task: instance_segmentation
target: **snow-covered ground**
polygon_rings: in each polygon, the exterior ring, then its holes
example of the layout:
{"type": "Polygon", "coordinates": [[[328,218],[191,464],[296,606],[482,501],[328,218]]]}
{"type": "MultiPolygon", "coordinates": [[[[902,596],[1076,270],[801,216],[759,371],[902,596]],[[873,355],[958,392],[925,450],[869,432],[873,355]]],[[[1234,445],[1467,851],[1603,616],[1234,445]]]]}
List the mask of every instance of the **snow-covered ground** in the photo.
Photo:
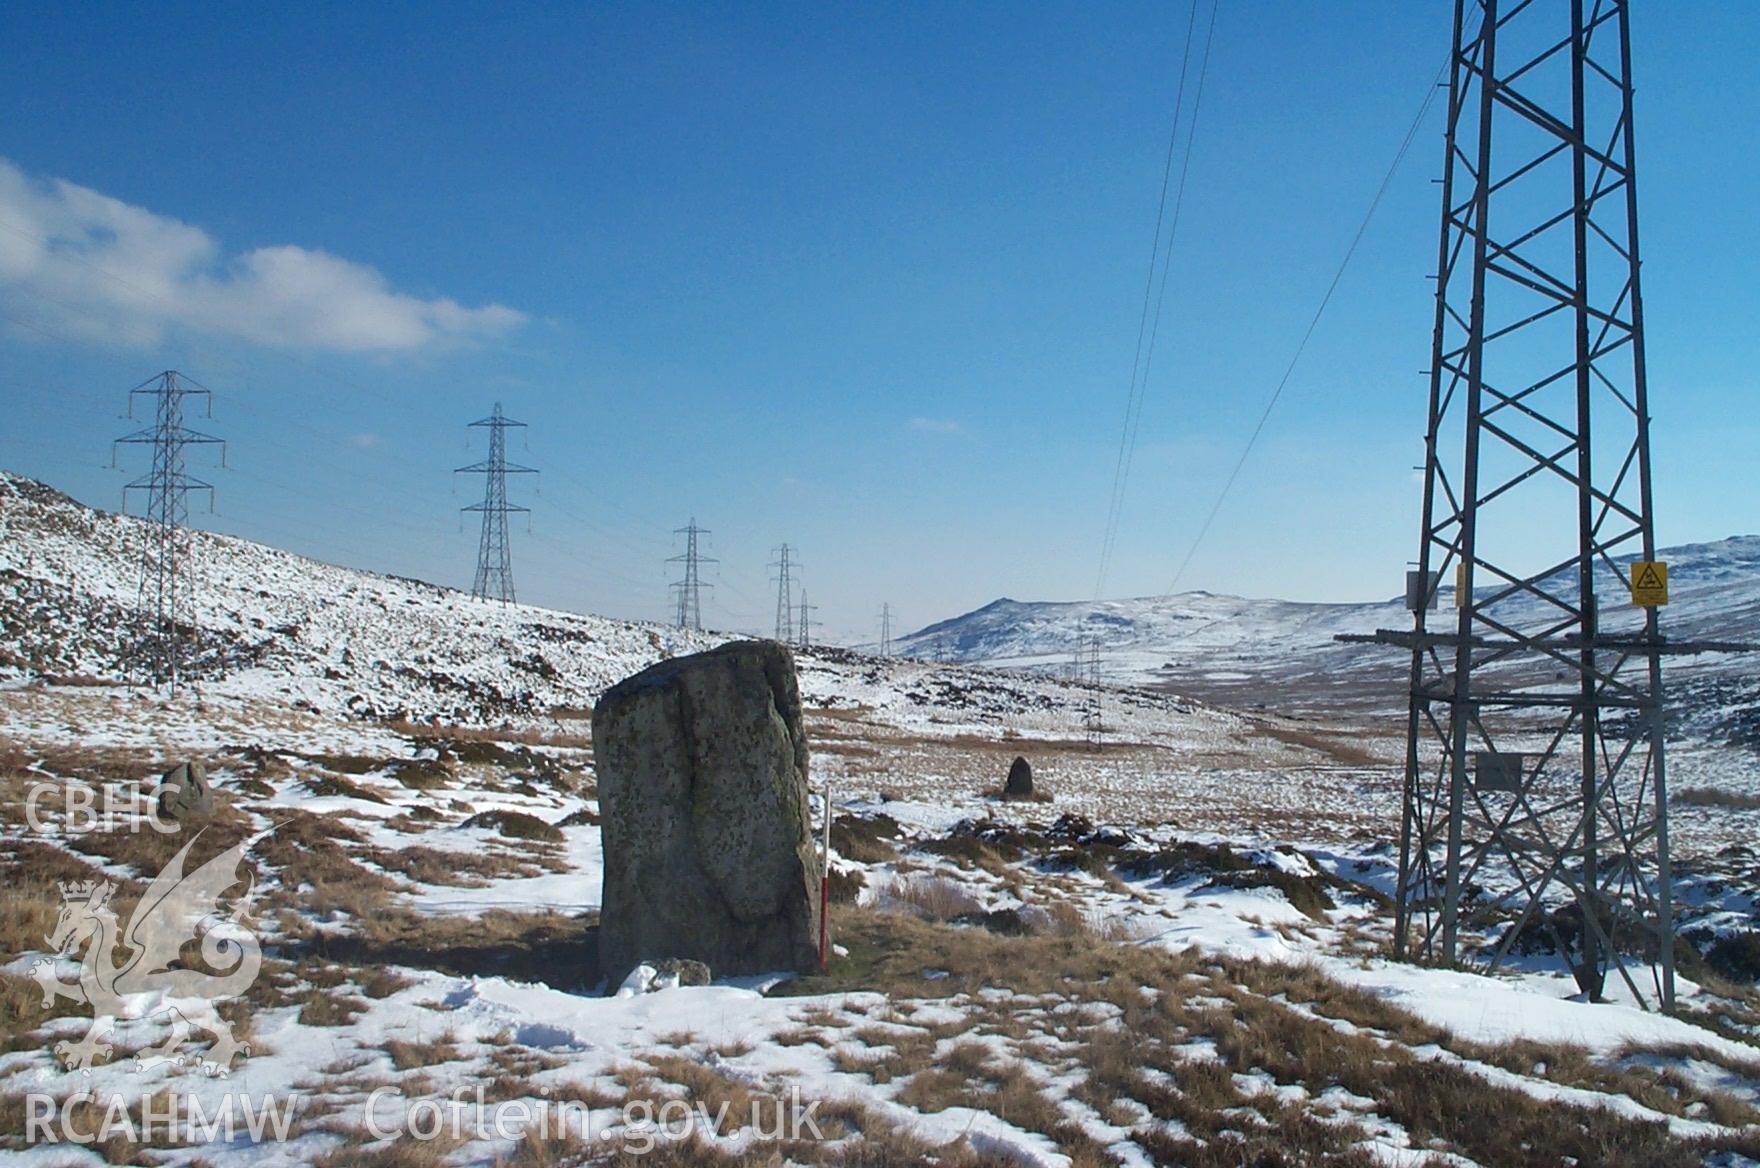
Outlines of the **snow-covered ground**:
{"type": "MultiPolygon", "coordinates": [[[[1281,1146],[1278,1126],[1300,1112],[1332,1126],[1339,1151],[1397,1164],[1444,1152],[1474,1163],[1475,1139],[1414,1129],[1398,1095],[1323,1064],[1304,1072],[1236,1062],[1254,1027],[1318,1026],[1350,1050],[1369,1042],[1391,1063],[1480,1084],[1492,1099],[1514,1096],[1574,1110],[1605,1141],[1656,1128],[1667,1148],[1698,1158],[1697,1141],[1744,1147],[1742,1125],[1760,1118],[1760,1052],[1745,1038],[1621,1003],[1585,1004],[1559,969],[1491,977],[1391,963],[1377,891],[1392,877],[1384,844],[1271,846],[1163,824],[1087,824],[1061,804],[1001,804],[974,790],[916,802],[849,787],[836,802],[836,871],[854,887],[837,920],[853,969],[777,997],[773,978],[621,996],[595,992],[584,947],[538,954],[553,930],[586,929],[598,904],[599,852],[589,753],[578,744],[500,742],[500,762],[471,762],[470,738],[453,743],[439,784],[405,785],[392,762],[436,754],[430,743],[359,722],[336,722],[317,751],[300,739],[210,747],[217,789],[254,834],[306,813],[342,825],[341,850],[362,873],[395,882],[388,894],[359,901],[261,853],[258,924],[272,968],[246,1010],[252,1052],[223,1080],[165,1061],[137,1070],[134,1055],[168,1036],[154,1000],[138,1001],[112,1024],[116,1055],[83,1077],[58,1066],[53,1044],[83,1035],[89,1013],[27,1019],[0,1065],[0,1098],[89,1090],[135,1104],[159,1091],[201,1100],[208,1114],[242,1097],[292,1101],[287,1139],[239,1140],[226,1161],[255,1164],[345,1163],[401,1145],[373,1135],[423,1125],[427,1105],[485,1094],[489,1126],[447,1149],[452,1163],[574,1163],[579,1146],[520,1135],[545,1101],[585,1100],[577,1119],[624,1150],[643,1147],[640,1100],[798,1099],[841,1118],[789,1153],[797,1162],[839,1162],[865,1141],[1036,1164],[1167,1162],[1170,1148],[1281,1146]],[[1190,1063],[1225,1064],[1231,1100],[1218,1133],[1168,1127],[1183,1104],[1160,1095],[1190,1063]],[[1139,1041],[1125,1018],[1138,1001],[1181,1039],[1142,1047],[1126,1084],[1098,1079],[1104,1052],[1139,1041]],[[485,811],[520,811],[557,827],[554,843],[512,838],[472,820],[485,811]],[[1094,979],[1079,963],[1127,951],[1165,981],[1094,979]],[[1075,954],[1074,977],[1007,963],[1010,944],[1038,964],[1075,954]],[[471,958],[473,933],[494,934],[495,960],[471,958]],[[999,956],[962,951],[960,936],[1003,947],[999,956]],[[400,951],[386,933],[433,942],[400,951]],[[939,1065],[962,1067],[958,1082],[934,1074],[939,1065]],[[897,948],[876,957],[875,932],[897,948]]],[[[15,737],[10,807],[28,783],[80,784],[69,771],[105,758],[28,731],[15,737]]],[[[38,832],[8,815],[7,847],[46,846],[115,878],[153,874],[76,833],[38,832]]],[[[1682,983],[1686,1009],[1756,1020],[1743,1001],[1682,983]]],[[[742,1117],[714,1128],[697,1155],[735,1154],[758,1137],[742,1117]]],[[[45,947],[0,954],[4,989],[20,988],[45,947]]],[[[68,1147],[13,1143],[19,1163],[70,1163],[68,1147]]],[[[164,1151],[169,1163],[195,1163],[205,1148],[164,1151]]],[[[83,689],[37,691],[78,705],[83,689]]],[[[78,963],[63,956],[58,973],[71,982],[78,963]]]]}
{"type": "MultiPolygon", "coordinates": [[[[1760,1000],[1749,987],[1686,977],[1677,1017],[1644,1011],[1616,985],[1609,1003],[1588,1004],[1547,954],[1495,978],[1390,961],[1387,907],[1398,813],[1397,726],[1220,709],[1159,689],[1089,688],[1049,677],[818,649],[798,656],[817,789],[830,792],[840,954],[826,975],[787,983],[779,976],[621,994],[599,983],[592,941],[602,863],[586,710],[605,685],[657,659],[713,644],[715,636],[472,600],[455,592],[320,564],[246,542],[200,535],[203,672],[176,698],[110,684],[133,598],[137,522],[88,510],[22,479],[0,479],[0,1012],[0,1159],[39,1164],[120,1162],[148,1154],[125,1139],[97,1149],[23,1140],[29,1095],[49,1096],[89,1129],[73,1098],[199,1100],[208,1114],[243,1096],[291,1104],[286,1138],[178,1139],[149,1153],[169,1164],[573,1164],[640,1155],[652,1133],[639,1121],[670,1101],[707,1110],[671,1163],[936,1163],[1743,1164],[1760,1151],[1760,1000]],[[220,795],[214,846],[246,839],[266,968],[227,1016],[251,1050],[225,1079],[162,1060],[137,1070],[138,1054],[169,1036],[160,1000],[132,1000],[110,1024],[114,1054],[83,1074],[64,1069],[54,1048],[86,1034],[91,1010],[65,1001],[44,1012],[28,976],[46,956],[61,880],[149,880],[171,845],[127,831],[84,832],[63,812],[65,791],[145,778],[190,755],[206,759],[220,795]],[[433,1142],[406,1134],[459,1100],[469,1122],[480,1098],[488,1128],[433,1142]],[[1030,758],[1047,803],[1002,803],[991,797],[1016,753],[1030,758]],[[775,1107],[808,1109],[819,1125],[788,1142],[764,1137],[775,1107]],[[535,1134],[533,1116],[568,1103],[591,1138],[535,1134]],[[1081,715],[1098,698],[1108,732],[1092,751],[1081,715]],[[33,788],[50,792],[43,831],[24,813],[33,788]]],[[[1729,936],[1752,930],[1760,868],[1749,845],[1759,810],[1699,802],[1676,810],[1676,842],[1687,925],[1729,936]]],[[[1747,756],[1700,741],[1674,763],[1718,790],[1760,796],[1747,756]]],[[[1220,606],[1210,635],[1249,649],[1271,626],[1230,634],[1220,606]]],[[[1309,633],[1347,627],[1352,616],[1314,614],[1309,633]]]]}

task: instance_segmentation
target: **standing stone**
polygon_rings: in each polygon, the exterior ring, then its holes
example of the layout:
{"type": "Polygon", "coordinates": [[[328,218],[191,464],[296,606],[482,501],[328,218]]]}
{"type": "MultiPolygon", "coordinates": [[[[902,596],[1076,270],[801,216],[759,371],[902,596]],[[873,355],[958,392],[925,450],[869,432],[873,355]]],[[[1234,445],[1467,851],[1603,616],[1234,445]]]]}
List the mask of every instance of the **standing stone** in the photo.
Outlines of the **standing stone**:
{"type": "Polygon", "coordinates": [[[214,805],[212,792],[203,766],[199,761],[189,760],[178,764],[163,774],[157,787],[157,808],[159,817],[183,824],[208,818],[212,815],[214,805]]]}
{"type": "Polygon", "coordinates": [[[807,755],[793,655],[779,642],[753,640],[659,663],[611,687],[595,705],[592,723],[604,856],[600,938],[601,971],[614,986],[639,962],[674,956],[704,963],[719,976],[816,968],[819,862],[812,841],[807,779],[807,755]]]}
{"type": "Polygon", "coordinates": [[[1004,797],[1010,799],[1031,799],[1034,793],[1032,771],[1030,765],[1024,757],[1016,756],[1008,773],[1004,790],[1004,797]]]}

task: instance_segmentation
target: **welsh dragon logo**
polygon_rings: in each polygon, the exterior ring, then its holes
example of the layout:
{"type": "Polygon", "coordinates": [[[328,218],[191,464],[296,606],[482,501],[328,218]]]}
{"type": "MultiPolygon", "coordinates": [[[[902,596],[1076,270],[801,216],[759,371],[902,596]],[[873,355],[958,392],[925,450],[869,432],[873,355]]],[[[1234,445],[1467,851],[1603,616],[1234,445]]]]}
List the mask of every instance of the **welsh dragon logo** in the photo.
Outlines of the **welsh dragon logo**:
{"type": "Polygon", "coordinates": [[[117,885],[104,880],[60,884],[63,906],[55,928],[46,940],[55,955],[73,957],[85,946],[78,981],[71,985],[58,979],[55,958],[36,961],[30,973],[43,990],[45,1007],[60,997],[91,1004],[94,1017],[83,1041],[61,1041],[54,1049],[67,1069],[89,1073],[95,1056],[111,1057],[113,1046],[102,1039],[115,1017],[123,1013],[132,995],[153,994],[164,1004],[147,1016],[168,1018],[172,1033],[162,1045],[137,1052],[137,1071],[160,1061],[189,1062],[214,1075],[229,1075],[234,1057],[250,1054],[248,1046],[238,1043],[215,1005],[246,991],[258,975],[262,955],[258,940],[242,923],[255,885],[249,884],[227,911],[219,903],[226,890],[250,876],[239,871],[245,849],[259,837],[248,838],[185,876],[184,864],[199,831],[151,882],[119,935],[117,915],[110,903],[117,885]],[[176,1054],[194,1027],[211,1036],[213,1044],[205,1053],[184,1058],[176,1054]],[[213,972],[184,966],[179,955],[186,944],[200,939],[202,962],[213,972]],[[114,959],[120,942],[130,953],[120,964],[114,959]]]}

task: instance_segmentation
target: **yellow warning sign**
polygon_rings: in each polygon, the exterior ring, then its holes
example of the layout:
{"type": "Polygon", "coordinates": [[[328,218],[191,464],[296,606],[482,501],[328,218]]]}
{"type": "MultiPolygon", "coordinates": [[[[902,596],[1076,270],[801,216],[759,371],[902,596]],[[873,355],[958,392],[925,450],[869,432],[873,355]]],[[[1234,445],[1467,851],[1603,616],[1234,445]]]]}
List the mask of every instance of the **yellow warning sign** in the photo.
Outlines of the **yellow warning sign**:
{"type": "Polygon", "coordinates": [[[1467,564],[1463,561],[1457,564],[1456,573],[1455,593],[1454,597],[1456,608],[1465,607],[1470,599],[1470,594],[1468,582],[1467,564]]]}
{"type": "Polygon", "coordinates": [[[1632,564],[1631,588],[1633,605],[1641,607],[1657,607],[1669,604],[1668,585],[1668,568],[1665,562],[1640,562],[1632,564]]]}

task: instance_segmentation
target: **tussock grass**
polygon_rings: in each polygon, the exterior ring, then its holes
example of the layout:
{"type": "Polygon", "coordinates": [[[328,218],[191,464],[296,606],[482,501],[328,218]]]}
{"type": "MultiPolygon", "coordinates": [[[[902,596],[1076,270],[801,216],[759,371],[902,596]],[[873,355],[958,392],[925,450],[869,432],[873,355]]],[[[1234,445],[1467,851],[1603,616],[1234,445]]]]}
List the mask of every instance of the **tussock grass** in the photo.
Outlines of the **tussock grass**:
{"type": "Polygon", "coordinates": [[[9,768],[22,772],[34,763],[37,774],[32,778],[40,778],[42,773],[65,778],[76,778],[95,783],[143,783],[150,787],[173,763],[158,759],[152,752],[139,748],[108,746],[100,747],[69,744],[42,743],[33,745],[29,750],[18,749],[5,760],[9,768]]]}
{"type": "Polygon", "coordinates": [[[429,1067],[437,1064],[454,1061],[461,1057],[455,1039],[449,1034],[427,1041],[393,1039],[386,1042],[383,1048],[397,1070],[406,1071],[429,1067]]]}
{"type": "MultiPolygon", "coordinates": [[[[57,1126],[64,1116],[71,1131],[82,1134],[108,1133],[101,1139],[95,1139],[85,1146],[106,1164],[119,1165],[153,1164],[163,1162],[158,1153],[187,1146],[170,1138],[163,1118],[176,1103],[169,1089],[161,1089],[127,1107],[130,1124],[105,1125],[111,1102],[107,1094],[75,1098],[76,1090],[57,1097],[55,1107],[57,1126]],[[153,1123],[143,1123],[143,1112],[150,1104],[153,1123]]],[[[0,1093],[0,1147],[25,1148],[22,1137],[26,1130],[27,1102],[25,1094],[0,1093]]]]}
{"type": "Polygon", "coordinates": [[[363,1126],[339,1130],[345,1139],[341,1146],[319,1155],[312,1160],[313,1168],[448,1168],[451,1155],[460,1147],[460,1141],[452,1140],[444,1126],[439,1137],[432,1140],[419,1140],[409,1136],[400,1137],[390,1142],[374,1142],[370,1133],[363,1126]]]}
{"type": "MultiPolygon", "coordinates": [[[[48,953],[48,938],[58,919],[62,904],[59,886],[60,881],[110,880],[118,885],[117,908],[123,920],[142,890],[138,882],[110,878],[94,865],[42,839],[8,840],[5,851],[0,853],[0,964],[8,964],[27,953],[48,953]]],[[[45,1008],[39,985],[23,974],[0,973],[0,1052],[29,1049],[41,1045],[32,1035],[51,1018],[87,1013],[89,1006],[60,997],[45,1008]]]]}
{"type": "Polygon", "coordinates": [[[572,1168],[589,1163],[601,1151],[600,1147],[571,1130],[542,1136],[536,1128],[529,1128],[521,1136],[510,1153],[495,1159],[496,1168],[572,1168]]]}
{"type": "Polygon", "coordinates": [[[430,791],[444,788],[453,784],[457,777],[452,768],[441,759],[394,759],[386,764],[385,771],[405,788],[421,791],[430,791]]]}
{"type": "Polygon", "coordinates": [[[901,833],[898,823],[891,817],[883,814],[870,817],[839,815],[833,819],[830,832],[832,848],[843,858],[858,863],[882,863],[897,859],[898,853],[893,842],[899,839],[901,833]]]}
{"type": "Polygon", "coordinates": [[[500,850],[481,852],[443,851],[418,845],[398,849],[362,848],[356,854],[387,870],[418,883],[447,886],[479,887],[494,879],[532,877],[547,871],[566,870],[565,860],[546,849],[533,849],[521,854],[500,850]]]}
{"type": "Polygon", "coordinates": [[[243,840],[254,831],[252,821],[232,804],[230,794],[215,791],[213,815],[206,820],[185,825],[174,831],[158,831],[144,818],[136,822],[104,824],[105,830],[82,831],[65,835],[65,846],[74,851],[128,867],[145,880],[156,876],[184,846],[191,845],[183,867],[188,873],[243,840]]]}
{"type": "MultiPolygon", "coordinates": [[[[1716,1142],[1699,1146],[1672,1136],[1664,1124],[1554,1101],[1490,1083],[1467,1067],[1414,1055],[1412,1046],[1434,1042],[1466,1058],[1569,1086],[1625,1095],[1665,1115],[1699,1111],[1718,1122],[1745,1122],[1751,1114],[1741,1102],[1693,1090],[1683,1077],[1605,1065],[1567,1048],[1475,1048],[1361,990],[1334,982],[1317,968],[1281,966],[1111,944],[1093,934],[1004,936],[871,910],[841,910],[837,924],[851,957],[797,990],[872,989],[898,997],[960,998],[987,989],[1105,1005],[1112,1020],[1101,1025],[1068,1014],[1046,1036],[1080,1044],[1075,1052],[1049,1056],[1053,1070],[1080,1076],[1071,1094],[1100,1114],[1122,1120],[1148,1112],[1153,1121],[1133,1126],[1131,1137],[1160,1162],[1208,1165],[1252,1163],[1368,1165],[1367,1132],[1346,1113],[1322,1121],[1305,1103],[1258,1091],[1236,1075],[1260,1074],[1311,1099],[1334,1087],[1373,1100],[1376,1112],[1405,1128],[1417,1146],[1455,1153],[1483,1164],[1546,1163],[1696,1165],[1716,1142]],[[1205,1043],[1215,1058],[1192,1056],[1195,1042],[1205,1043]],[[1328,1018],[1361,1028],[1347,1033],[1328,1018]]],[[[980,1106],[999,1114],[1006,1098],[1011,1121],[1077,1149],[1081,1141],[1029,1069],[974,1042],[940,1047],[940,1059],[923,1058],[929,1034],[872,1024],[855,1032],[867,1048],[840,1057],[839,1068],[901,1085],[896,1098],[917,1107],[980,1106]]],[[[1022,1033],[1012,1006],[979,998],[973,1023],[980,1032],[1022,1033]]]]}
{"type": "Polygon", "coordinates": [[[488,1062],[496,1074],[495,1082],[499,1087],[492,1086],[491,1091],[502,1090],[504,1099],[531,1094],[531,1086],[528,1080],[534,1075],[566,1065],[567,1059],[519,1045],[510,1043],[498,1047],[491,1052],[488,1062]]]}
{"type": "Polygon", "coordinates": [[[52,1006],[43,1006],[41,989],[36,982],[27,977],[0,972],[0,1053],[37,1048],[41,1044],[34,1032],[51,1018],[80,1013],[87,1009],[83,1004],[58,997],[52,1006]]]}
{"type": "Polygon", "coordinates": [[[749,1125],[759,1108],[766,1114],[774,1114],[774,1108],[784,1104],[780,1098],[767,1092],[755,1090],[745,1083],[721,1074],[692,1058],[674,1055],[644,1055],[644,1061],[652,1068],[656,1078],[684,1087],[690,1100],[703,1104],[711,1118],[718,1120],[715,1133],[722,1136],[731,1135],[749,1125]]]}
{"type": "Polygon", "coordinates": [[[949,921],[957,917],[982,913],[983,905],[956,882],[944,876],[928,875],[914,875],[893,880],[880,894],[886,904],[903,908],[931,921],[949,921]]]}
{"type": "Polygon", "coordinates": [[[345,798],[387,805],[389,801],[378,792],[340,775],[319,772],[305,776],[305,786],[314,796],[326,798],[345,798]]]}
{"type": "Polygon", "coordinates": [[[477,916],[428,916],[400,906],[385,906],[368,916],[354,920],[348,932],[320,931],[304,926],[298,937],[301,948],[326,960],[373,971],[387,965],[434,970],[461,976],[501,976],[542,982],[560,989],[589,990],[599,983],[596,913],[577,917],[551,911],[523,912],[492,910],[477,916]]]}
{"type": "Polygon", "coordinates": [[[560,829],[533,815],[513,810],[493,810],[474,815],[463,822],[462,827],[491,830],[512,839],[540,841],[550,843],[562,843],[566,838],[560,829]]]}
{"type": "Polygon", "coordinates": [[[1714,807],[1736,810],[1760,810],[1760,795],[1730,791],[1719,788],[1705,787],[1689,787],[1674,790],[1670,794],[1670,802],[1676,805],[1714,807]]]}
{"type": "MultiPolygon", "coordinates": [[[[473,744],[539,746],[572,750],[590,750],[592,746],[591,736],[569,732],[559,728],[521,727],[488,728],[467,726],[446,722],[415,723],[399,719],[386,722],[387,727],[395,732],[414,739],[439,739],[450,745],[473,744]]],[[[462,757],[468,753],[468,748],[455,751],[462,757]]],[[[568,720],[582,720],[578,715],[568,720]]],[[[590,719],[590,710],[583,717],[590,719]]],[[[571,715],[580,713],[570,710],[571,715]]]]}
{"type": "Polygon", "coordinates": [[[1730,1127],[1760,1122],[1760,1111],[1724,1092],[1701,1090],[1678,1072],[1621,1064],[1645,1052],[1668,1058],[1699,1057],[1739,1074],[1760,1078],[1760,1061],[1738,1065],[1704,1048],[1645,1051],[1632,1047],[1619,1052],[1611,1063],[1598,1061],[1583,1047],[1518,1040],[1492,1045],[1469,1042],[1396,1008],[1375,995],[1331,979],[1313,965],[1230,964],[1231,974],[1252,991],[1307,1005],[1325,1017],[1337,1019],[1411,1047],[1437,1045],[1465,1058],[1572,1088],[1626,1096],[1661,1114],[1686,1117],[1696,1104],[1703,1104],[1706,1119],[1730,1127]]]}
{"type": "Polygon", "coordinates": [[[367,868],[351,857],[344,845],[365,846],[365,837],[336,817],[291,810],[272,833],[257,842],[251,854],[276,873],[282,887],[274,903],[295,904],[319,913],[342,911],[357,919],[370,919],[390,905],[390,896],[402,887],[395,879],[367,868]],[[302,893],[302,887],[310,885],[310,892],[302,893]]]}
{"type": "Polygon", "coordinates": [[[312,986],[299,999],[301,1006],[298,1020],[304,1025],[318,1027],[337,1027],[349,1025],[368,1006],[365,1000],[330,989],[312,986]]]}
{"type": "Polygon", "coordinates": [[[362,991],[368,998],[378,1000],[389,997],[415,984],[413,980],[395,970],[381,967],[371,970],[360,983],[362,991]]]}
{"type": "Polygon", "coordinates": [[[136,882],[109,877],[94,865],[50,843],[34,839],[8,840],[5,854],[0,854],[0,964],[7,963],[24,953],[47,950],[47,935],[53,928],[61,908],[59,881],[108,880],[119,885],[118,893],[122,898],[137,897],[142,887],[136,882]]]}

